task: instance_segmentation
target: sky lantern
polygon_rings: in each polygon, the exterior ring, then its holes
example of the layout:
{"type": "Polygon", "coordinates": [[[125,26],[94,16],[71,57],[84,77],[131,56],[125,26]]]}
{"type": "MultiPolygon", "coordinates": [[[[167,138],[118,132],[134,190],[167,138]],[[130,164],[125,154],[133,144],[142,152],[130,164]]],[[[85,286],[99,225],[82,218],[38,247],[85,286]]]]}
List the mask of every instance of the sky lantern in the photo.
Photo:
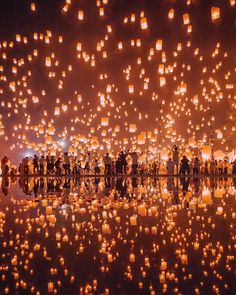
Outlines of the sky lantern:
{"type": "Polygon", "coordinates": [[[160,87],[162,87],[166,85],[166,79],[167,78],[163,77],[158,78],[160,79],[160,87]]]}
{"type": "Polygon", "coordinates": [[[46,57],[45,60],[45,66],[47,67],[51,67],[51,57],[46,57]]]}
{"type": "Polygon", "coordinates": [[[185,13],[183,16],[183,21],[184,25],[189,25],[190,23],[190,17],[188,13],[185,13]]]}
{"type": "Polygon", "coordinates": [[[51,136],[50,135],[46,135],[45,138],[45,143],[48,144],[52,144],[52,140],[53,141],[51,136]]]}
{"type": "Polygon", "coordinates": [[[145,135],[143,134],[139,134],[137,139],[137,143],[140,144],[140,145],[145,144],[145,135]]]}
{"type": "Polygon", "coordinates": [[[144,30],[148,29],[148,27],[147,18],[143,16],[144,17],[141,17],[140,21],[141,29],[144,30]]]}
{"type": "Polygon", "coordinates": [[[21,42],[21,35],[20,34],[16,34],[16,40],[17,42],[21,42]]]}
{"type": "Polygon", "coordinates": [[[175,19],[174,18],[174,16],[175,10],[173,8],[169,10],[168,14],[168,18],[171,20],[175,19]]]}
{"type": "Polygon", "coordinates": [[[129,85],[129,93],[134,93],[134,85],[129,85]]]}
{"type": "Polygon", "coordinates": [[[132,21],[130,22],[135,22],[136,18],[134,13],[132,13],[131,16],[130,20],[132,21]]]}
{"type": "Polygon", "coordinates": [[[63,13],[67,13],[69,8],[69,4],[67,3],[63,6],[62,11],[63,13]]]}
{"type": "Polygon", "coordinates": [[[77,51],[82,51],[82,44],[83,43],[79,42],[77,44],[77,51]]]}
{"type": "Polygon", "coordinates": [[[124,43],[120,42],[118,44],[118,49],[121,50],[123,49],[123,44],[124,43]]]}
{"type": "Polygon", "coordinates": [[[203,146],[202,147],[202,157],[205,161],[206,160],[210,159],[211,155],[211,147],[209,145],[205,145],[203,146]]]}
{"type": "Polygon", "coordinates": [[[137,129],[136,124],[130,124],[129,127],[129,132],[134,133],[138,130],[137,129]]]}
{"type": "Polygon", "coordinates": [[[216,130],[217,138],[218,139],[222,139],[223,138],[223,134],[220,130],[216,130]]]}
{"type": "Polygon", "coordinates": [[[36,6],[34,2],[32,2],[31,5],[31,11],[35,12],[36,10],[36,6]]]}
{"type": "Polygon", "coordinates": [[[107,117],[102,117],[101,120],[101,126],[105,127],[109,125],[109,118],[107,117]]]}
{"type": "Polygon", "coordinates": [[[157,51],[161,51],[162,49],[163,43],[164,42],[160,39],[156,41],[156,49],[157,51]]]}
{"type": "Polygon", "coordinates": [[[105,8],[101,7],[99,9],[99,14],[100,16],[104,16],[104,9],[105,8]]]}
{"type": "Polygon", "coordinates": [[[218,21],[220,18],[220,8],[218,7],[212,7],[211,10],[211,15],[212,21],[218,21]]]}
{"type": "Polygon", "coordinates": [[[84,18],[84,11],[82,10],[78,10],[78,20],[82,21],[84,18]]]}

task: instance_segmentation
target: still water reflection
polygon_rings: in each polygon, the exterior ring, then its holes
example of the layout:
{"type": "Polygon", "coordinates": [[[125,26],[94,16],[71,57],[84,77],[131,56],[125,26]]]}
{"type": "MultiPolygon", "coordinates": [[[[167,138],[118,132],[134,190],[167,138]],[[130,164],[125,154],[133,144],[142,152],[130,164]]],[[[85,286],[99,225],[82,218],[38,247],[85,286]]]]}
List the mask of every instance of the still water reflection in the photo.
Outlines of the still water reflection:
{"type": "Polygon", "coordinates": [[[64,178],[49,177],[45,178],[5,178],[0,180],[2,190],[0,197],[0,294],[133,294],[236,294],[236,264],[235,260],[236,244],[235,222],[236,218],[236,178],[86,178],[64,178]]]}

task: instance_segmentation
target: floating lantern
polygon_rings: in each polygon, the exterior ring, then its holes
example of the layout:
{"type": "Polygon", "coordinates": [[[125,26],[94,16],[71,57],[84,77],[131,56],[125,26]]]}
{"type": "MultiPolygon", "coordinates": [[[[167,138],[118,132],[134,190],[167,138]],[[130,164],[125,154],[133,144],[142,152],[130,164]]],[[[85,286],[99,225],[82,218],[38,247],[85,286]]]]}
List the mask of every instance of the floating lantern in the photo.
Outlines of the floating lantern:
{"type": "Polygon", "coordinates": [[[170,9],[169,13],[168,14],[168,18],[171,20],[175,19],[174,18],[174,13],[175,13],[174,9],[170,9]]]}
{"type": "Polygon", "coordinates": [[[138,208],[138,214],[142,216],[146,216],[147,215],[147,211],[144,205],[139,205],[138,208]]]}
{"type": "Polygon", "coordinates": [[[129,85],[129,93],[134,93],[134,85],[129,85]]]}
{"type": "Polygon", "coordinates": [[[146,17],[142,17],[140,20],[141,29],[144,30],[146,30],[148,27],[147,18],[146,17]]]}
{"type": "Polygon", "coordinates": [[[218,7],[212,7],[211,10],[211,15],[212,21],[218,21],[220,18],[220,8],[218,7]]]}
{"type": "Polygon", "coordinates": [[[109,125],[109,118],[107,117],[102,117],[101,120],[101,126],[105,127],[109,125]]]}
{"type": "Polygon", "coordinates": [[[136,124],[130,124],[129,127],[129,132],[134,133],[138,130],[137,129],[136,124]]]}
{"type": "Polygon", "coordinates": [[[156,49],[157,51],[161,51],[162,49],[163,41],[160,39],[156,41],[156,49]]]}
{"type": "Polygon", "coordinates": [[[82,21],[84,18],[84,14],[83,10],[78,10],[78,20],[82,21]]]}
{"type": "Polygon", "coordinates": [[[131,216],[130,219],[130,223],[132,226],[136,226],[137,224],[137,217],[135,216],[131,216]]]}
{"type": "Polygon", "coordinates": [[[183,21],[184,25],[189,25],[190,23],[190,18],[188,13],[187,13],[183,15],[183,21]]]}
{"type": "Polygon", "coordinates": [[[51,67],[51,57],[46,57],[45,60],[45,66],[47,67],[51,67]]]}

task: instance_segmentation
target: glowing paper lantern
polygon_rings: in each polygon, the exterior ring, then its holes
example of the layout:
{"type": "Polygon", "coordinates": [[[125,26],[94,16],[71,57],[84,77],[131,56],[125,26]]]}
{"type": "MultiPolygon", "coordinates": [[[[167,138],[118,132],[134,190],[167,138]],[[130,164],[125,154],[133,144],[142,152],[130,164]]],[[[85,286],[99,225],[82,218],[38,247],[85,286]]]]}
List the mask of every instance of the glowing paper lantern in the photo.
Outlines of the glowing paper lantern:
{"type": "Polygon", "coordinates": [[[161,51],[162,49],[163,41],[160,39],[156,41],[156,49],[157,51],[161,51]]]}
{"type": "Polygon", "coordinates": [[[104,127],[109,125],[109,118],[107,117],[102,117],[101,120],[101,126],[105,126],[104,127]]]}
{"type": "Polygon", "coordinates": [[[45,66],[47,67],[51,67],[51,57],[46,57],[45,60],[45,66]]]}
{"type": "Polygon", "coordinates": [[[216,215],[217,214],[218,215],[222,215],[223,213],[223,207],[217,207],[216,215]]]}
{"type": "Polygon", "coordinates": [[[129,127],[129,132],[133,133],[137,131],[137,129],[136,124],[130,124],[129,127]]]}
{"type": "Polygon", "coordinates": [[[220,8],[218,7],[212,7],[211,9],[211,13],[212,21],[218,21],[220,18],[220,8]]]}
{"type": "Polygon", "coordinates": [[[136,226],[137,224],[137,217],[135,216],[131,216],[130,219],[130,223],[132,226],[136,226]]]}
{"type": "Polygon", "coordinates": [[[147,215],[147,211],[144,205],[139,205],[138,208],[138,214],[142,216],[146,216],[147,215]]]}
{"type": "Polygon", "coordinates": [[[183,21],[184,25],[189,25],[190,23],[190,18],[188,13],[187,13],[183,15],[183,21]]]}
{"type": "Polygon", "coordinates": [[[223,133],[219,130],[217,130],[217,139],[222,139],[223,137],[223,133]]]}
{"type": "Polygon", "coordinates": [[[34,11],[32,12],[36,11],[36,6],[34,2],[32,2],[31,5],[31,11],[34,11]]]}
{"type": "Polygon", "coordinates": [[[129,85],[129,93],[134,93],[134,85],[129,85]]]}
{"type": "Polygon", "coordinates": [[[170,9],[169,14],[168,12],[168,17],[171,21],[174,17],[174,11],[175,13],[174,9],[170,9]]]}
{"type": "Polygon", "coordinates": [[[138,135],[138,140],[137,138],[138,144],[144,144],[145,142],[145,136],[143,134],[139,134],[141,135],[138,135]]]}
{"type": "Polygon", "coordinates": [[[202,203],[205,204],[212,204],[211,192],[210,191],[208,188],[204,188],[202,191],[202,203]]]}
{"type": "Polygon", "coordinates": [[[140,20],[141,29],[144,30],[146,30],[148,27],[147,18],[146,17],[142,17],[140,20]]]}
{"type": "Polygon", "coordinates": [[[105,234],[110,234],[111,232],[110,225],[108,224],[103,224],[102,227],[102,233],[105,234]]]}
{"type": "Polygon", "coordinates": [[[160,87],[162,87],[166,85],[166,78],[164,77],[160,77],[160,87]]]}
{"type": "Polygon", "coordinates": [[[206,145],[202,147],[202,157],[205,161],[206,160],[210,159],[211,155],[211,147],[208,145],[206,145]]]}
{"type": "Polygon", "coordinates": [[[78,20],[81,20],[81,22],[84,18],[84,14],[83,10],[78,10],[78,20]]]}

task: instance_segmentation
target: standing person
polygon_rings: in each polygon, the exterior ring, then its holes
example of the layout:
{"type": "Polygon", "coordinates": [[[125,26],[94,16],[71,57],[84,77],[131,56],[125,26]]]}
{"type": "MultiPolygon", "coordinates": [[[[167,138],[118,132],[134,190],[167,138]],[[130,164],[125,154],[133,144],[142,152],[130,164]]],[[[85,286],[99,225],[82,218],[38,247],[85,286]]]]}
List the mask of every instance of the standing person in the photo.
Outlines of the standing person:
{"type": "Polygon", "coordinates": [[[228,161],[226,160],[224,160],[223,168],[224,166],[223,171],[223,173],[227,175],[228,173],[228,161]]]}
{"type": "Polygon", "coordinates": [[[210,175],[214,175],[215,173],[215,161],[213,157],[210,162],[210,175]]]}
{"type": "Polygon", "coordinates": [[[56,174],[59,175],[61,174],[61,159],[59,156],[57,160],[56,160],[54,165],[55,165],[56,170],[56,174]]]}
{"type": "Polygon", "coordinates": [[[175,170],[175,166],[176,168],[176,174],[180,173],[179,172],[179,150],[177,146],[178,145],[174,145],[172,150],[173,154],[173,165],[175,170]]]}
{"type": "Polygon", "coordinates": [[[10,159],[6,156],[5,155],[1,162],[2,175],[7,175],[9,173],[10,169],[10,159]]]}
{"type": "Polygon", "coordinates": [[[205,160],[204,167],[204,175],[209,175],[208,162],[209,161],[205,160]]]}
{"type": "Polygon", "coordinates": [[[215,166],[214,164],[215,168],[214,174],[217,175],[218,173],[218,162],[219,161],[215,160],[215,166]]]}
{"type": "Polygon", "coordinates": [[[126,156],[127,156],[122,150],[120,154],[121,164],[121,173],[124,173],[126,176],[127,170],[127,163],[126,156]]]}
{"type": "Polygon", "coordinates": [[[87,174],[88,175],[90,171],[90,167],[89,162],[86,162],[85,164],[84,171],[85,169],[85,174],[87,174]]]}
{"type": "Polygon", "coordinates": [[[132,160],[132,169],[131,174],[135,175],[137,174],[138,164],[138,154],[136,152],[132,152],[130,155],[132,160]]]}
{"type": "Polygon", "coordinates": [[[74,175],[78,174],[77,173],[77,157],[76,156],[72,158],[72,170],[74,175]]]}
{"type": "Polygon", "coordinates": [[[44,156],[43,159],[43,175],[46,175],[47,173],[48,163],[46,158],[44,156]]]}
{"type": "Polygon", "coordinates": [[[116,166],[116,175],[122,174],[121,173],[121,160],[119,155],[118,157],[115,164],[116,166]]]}
{"type": "Polygon", "coordinates": [[[65,152],[64,155],[64,166],[65,174],[68,175],[70,174],[70,158],[67,152],[65,152]]]}
{"type": "Polygon", "coordinates": [[[236,175],[236,160],[234,160],[232,167],[232,174],[236,175]]]}
{"type": "Polygon", "coordinates": [[[47,168],[46,169],[46,174],[49,174],[50,168],[50,160],[48,154],[46,157],[47,168]]]}
{"type": "Polygon", "coordinates": [[[39,172],[39,159],[37,155],[34,155],[33,162],[33,168],[34,174],[38,174],[39,172]]]}
{"type": "Polygon", "coordinates": [[[199,157],[195,157],[193,163],[193,175],[196,175],[200,174],[200,162],[198,158],[199,157]]]}
{"type": "Polygon", "coordinates": [[[53,173],[54,173],[55,164],[55,160],[56,161],[54,156],[51,156],[50,163],[50,172],[53,173]]]}
{"type": "Polygon", "coordinates": [[[90,161],[91,159],[90,152],[88,152],[85,158],[85,171],[88,175],[90,171],[90,161]]]}
{"type": "Polygon", "coordinates": [[[189,161],[185,155],[184,155],[181,161],[180,172],[180,174],[185,175],[187,171],[188,176],[190,173],[190,168],[189,161]]]}
{"type": "Polygon", "coordinates": [[[105,170],[104,174],[106,175],[110,175],[111,171],[111,165],[112,161],[110,155],[109,157],[109,153],[106,153],[106,154],[103,159],[104,160],[105,170]]]}
{"type": "Polygon", "coordinates": [[[223,173],[223,161],[221,160],[219,161],[218,170],[220,175],[224,174],[223,173]]]}
{"type": "Polygon", "coordinates": [[[30,169],[29,164],[29,158],[27,157],[25,158],[24,159],[24,166],[25,174],[28,175],[29,173],[29,169],[30,171],[29,167],[30,169]]]}
{"type": "Polygon", "coordinates": [[[167,173],[168,177],[169,175],[173,175],[174,173],[174,164],[172,160],[171,159],[170,157],[166,163],[167,167],[167,173]]]}
{"type": "Polygon", "coordinates": [[[39,160],[39,169],[40,175],[43,175],[44,173],[44,156],[41,156],[39,160]]]}
{"type": "Polygon", "coordinates": [[[95,175],[101,174],[100,173],[100,168],[98,159],[95,159],[94,169],[95,175]]]}
{"type": "Polygon", "coordinates": [[[155,177],[157,175],[158,171],[158,165],[156,161],[154,161],[152,165],[152,173],[155,177]]]}
{"type": "Polygon", "coordinates": [[[116,162],[114,161],[112,161],[111,166],[111,175],[114,176],[116,175],[116,162]]]}

